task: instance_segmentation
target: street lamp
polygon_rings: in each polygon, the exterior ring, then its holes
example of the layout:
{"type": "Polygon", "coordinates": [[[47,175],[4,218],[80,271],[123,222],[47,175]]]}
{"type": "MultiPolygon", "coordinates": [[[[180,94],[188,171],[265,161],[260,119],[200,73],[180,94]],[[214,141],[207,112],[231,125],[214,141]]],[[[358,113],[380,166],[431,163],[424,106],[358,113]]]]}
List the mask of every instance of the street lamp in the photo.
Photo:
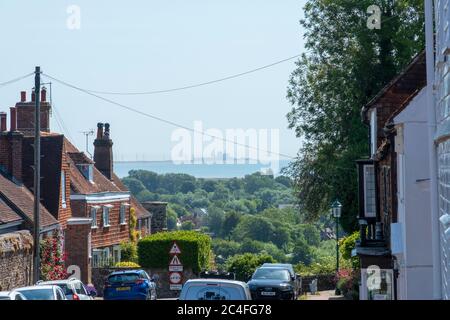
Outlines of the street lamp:
{"type": "MultiPolygon", "coordinates": [[[[336,220],[336,275],[338,275],[339,271],[339,234],[338,236],[339,230],[339,219],[341,215],[342,205],[338,200],[335,200],[331,206],[331,211],[332,215],[336,220]]],[[[340,295],[340,290],[336,287],[335,293],[336,295],[340,295]]]]}

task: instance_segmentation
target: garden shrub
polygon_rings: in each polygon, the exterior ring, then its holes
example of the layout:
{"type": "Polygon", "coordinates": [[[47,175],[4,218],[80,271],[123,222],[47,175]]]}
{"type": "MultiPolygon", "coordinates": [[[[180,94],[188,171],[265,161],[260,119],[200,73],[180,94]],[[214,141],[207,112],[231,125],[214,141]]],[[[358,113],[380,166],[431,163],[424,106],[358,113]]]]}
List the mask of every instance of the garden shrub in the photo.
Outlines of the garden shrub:
{"type": "Polygon", "coordinates": [[[176,242],[181,251],[179,257],[182,263],[185,268],[192,268],[193,272],[198,272],[209,269],[211,257],[211,238],[207,235],[194,231],[174,231],[170,232],[161,232],[147,236],[138,242],[138,263],[142,266],[148,268],[168,268],[171,257],[169,253],[174,241],[176,242]]]}
{"type": "Polygon", "coordinates": [[[136,263],[138,261],[137,246],[135,243],[131,242],[121,242],[120,244],[121,256],[121,260],[124,261],[134,262],[136,263]]]}
{"type": "Polygon", "coordinates": [[[229,258],[226,263],[228,273],[229,272],[234,272],[236,276],[236,280],[244,281],[248,281],[252,275],[258,267],[265,263],[274,263],[276,262],[273,257],[267,254],[258,254],[247,253],[235,255],[229,258]]]}

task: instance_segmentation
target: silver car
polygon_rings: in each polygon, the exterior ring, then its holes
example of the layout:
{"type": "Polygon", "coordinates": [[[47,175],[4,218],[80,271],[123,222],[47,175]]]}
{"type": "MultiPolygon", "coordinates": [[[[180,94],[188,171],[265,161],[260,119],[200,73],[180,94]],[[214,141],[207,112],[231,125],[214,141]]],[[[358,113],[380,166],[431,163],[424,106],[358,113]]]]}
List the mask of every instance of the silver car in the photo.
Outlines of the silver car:
{"type": "Polygon", "coordinates": [[[22,294],[14,290],[10,291],[0,291],[0,300],[27,300],[25,296],[22,294]]]}
{"type": "Polygon", "coordinates": [[[67,300],[65,295],[61,288],[55,285],[41,285],[37,286],[33,286],[18,288],[14,290],[20,293],[25,296],[26,300],[67,300]]]}
{"type": "Polygon", "coordinates": [[[42,281],[37,283],[38,286],[47,285],[55,285],[61,288],[65,295],[68,300],[93,300],[92,294],[88,293],[83,283],[79,280],[75,278],[64,280],[42,281]]]}
{"type": "Polygon", "coordinates": [[[183,285],[179,300],[251,300],[251,294],[248,285],[243,282],[231,280],[213,279],[193,279],[188,281],[183,285]]]}

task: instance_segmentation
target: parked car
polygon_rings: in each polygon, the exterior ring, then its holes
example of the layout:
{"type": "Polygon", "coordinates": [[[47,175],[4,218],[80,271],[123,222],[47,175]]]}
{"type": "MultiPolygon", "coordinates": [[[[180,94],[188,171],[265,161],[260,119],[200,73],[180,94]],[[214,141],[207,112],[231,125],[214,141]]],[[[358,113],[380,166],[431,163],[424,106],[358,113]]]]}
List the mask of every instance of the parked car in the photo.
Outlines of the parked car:
{"type": "Polygon", "coordinates": [[[296,283],[297,291],[297,295],[300,295],[302,292],[302,279],[301,275],[296,273],[292,264],[272,263],[265,263],[261,266],[264,267],[274,267],[287,268],[290,273],[291,277],[296,283]]]}
{"type": "Polygon", "coordinates": [[[153,279],[143,270],[127,270],[125,271],[117,271],[110,274],[105,282],[104,291],[104,300],[157,300],[156,285],[153,279]]]}
{"type": "Polygon", "coordinates": [[[252,297],[255,300],[263,299],[290,300],[297,300],[297,290],[296,283],[292,278],[290,273],[286,268],[274,267],[259,267],[254,273],[251,279],[248,283],[252,297]]]}
{"type": "Polygon", "coordinates": [[[251,294],[248,285],[244,282],[221,279],[190,279],[183,286],[180,295],[179,300],[251,300],[251,294]]]}
{"type": "Polygon", "coordinates": [[[22,294],[14,290],[10,291],[0,291],[0,300],[27,300],[25,296],[22,294]]]}
{"type": "Polygon", "coordinates": [[[20,293],[25,296],[26,300],[67,300],[66,296],[60,287],[56,285],[37,285],[33,286],[18,288],[14,290],[20,293]]]}
{"type": "Polygon", "coordinates": [[[36,284],[40,286],[43,285],[56,285],[60,287],[63,291],[65,295],[68,300],[93,300],[94,294],[87,291],[83,283],[79,280],[75,278],[70,279],[66,280],[42,281],[41,281],[36,284]]]}

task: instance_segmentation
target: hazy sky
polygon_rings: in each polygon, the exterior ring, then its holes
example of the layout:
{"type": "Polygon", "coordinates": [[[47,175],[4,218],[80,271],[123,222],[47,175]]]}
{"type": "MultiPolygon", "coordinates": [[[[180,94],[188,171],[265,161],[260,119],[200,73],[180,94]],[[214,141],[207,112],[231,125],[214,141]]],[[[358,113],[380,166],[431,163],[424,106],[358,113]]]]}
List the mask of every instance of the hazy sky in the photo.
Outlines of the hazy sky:
{"type": "MultiPolygon", "coordinates": [[[[1,0],[0,5],[0,83],[33,71],[36,65],[40,65],[43,72],[83,88],[106,91],[145,91],[173,88],[207,81],[247,71],[301,53],[303,49],[302,31],[299,22],[305,0],[213,0],[111,1],[1,0]],[[69,5],[77,5],[81,10],[81,29],[71,30],[66,26],[69,15],[66,11],[69,5]]],[[[289,76],[294,68],[294,61],[290,61],[237,79],[189,90],[148,96],[108,96],[108,98],[188,127],[193,127],[196,120],[202,121],[204,129],[217,128],[221,130],[237,128],[280,129],[280,153],[295,155],[300,145],[292,130],[287,129],[286,113],[291,109],[285,97],[289,76]]],[[[54,111],[51,121],[52,130],[66,134],[80,149],[84,150],[84,137],[81,132],[96,127],[96,122],[110,122],[116,160],[124,159],[130,160],[143,159],[151,160],[169,159],[172,146],[171,135],[175,128],[167,124],[140,116],[53,82],[53,103],[68,130],[59,128],[54,111]]],[[[18,83],[0,88],[0,111],[6,111],[18,101],[20,90],[31,90],[34,81],[32,77],[18,83]]]]}

